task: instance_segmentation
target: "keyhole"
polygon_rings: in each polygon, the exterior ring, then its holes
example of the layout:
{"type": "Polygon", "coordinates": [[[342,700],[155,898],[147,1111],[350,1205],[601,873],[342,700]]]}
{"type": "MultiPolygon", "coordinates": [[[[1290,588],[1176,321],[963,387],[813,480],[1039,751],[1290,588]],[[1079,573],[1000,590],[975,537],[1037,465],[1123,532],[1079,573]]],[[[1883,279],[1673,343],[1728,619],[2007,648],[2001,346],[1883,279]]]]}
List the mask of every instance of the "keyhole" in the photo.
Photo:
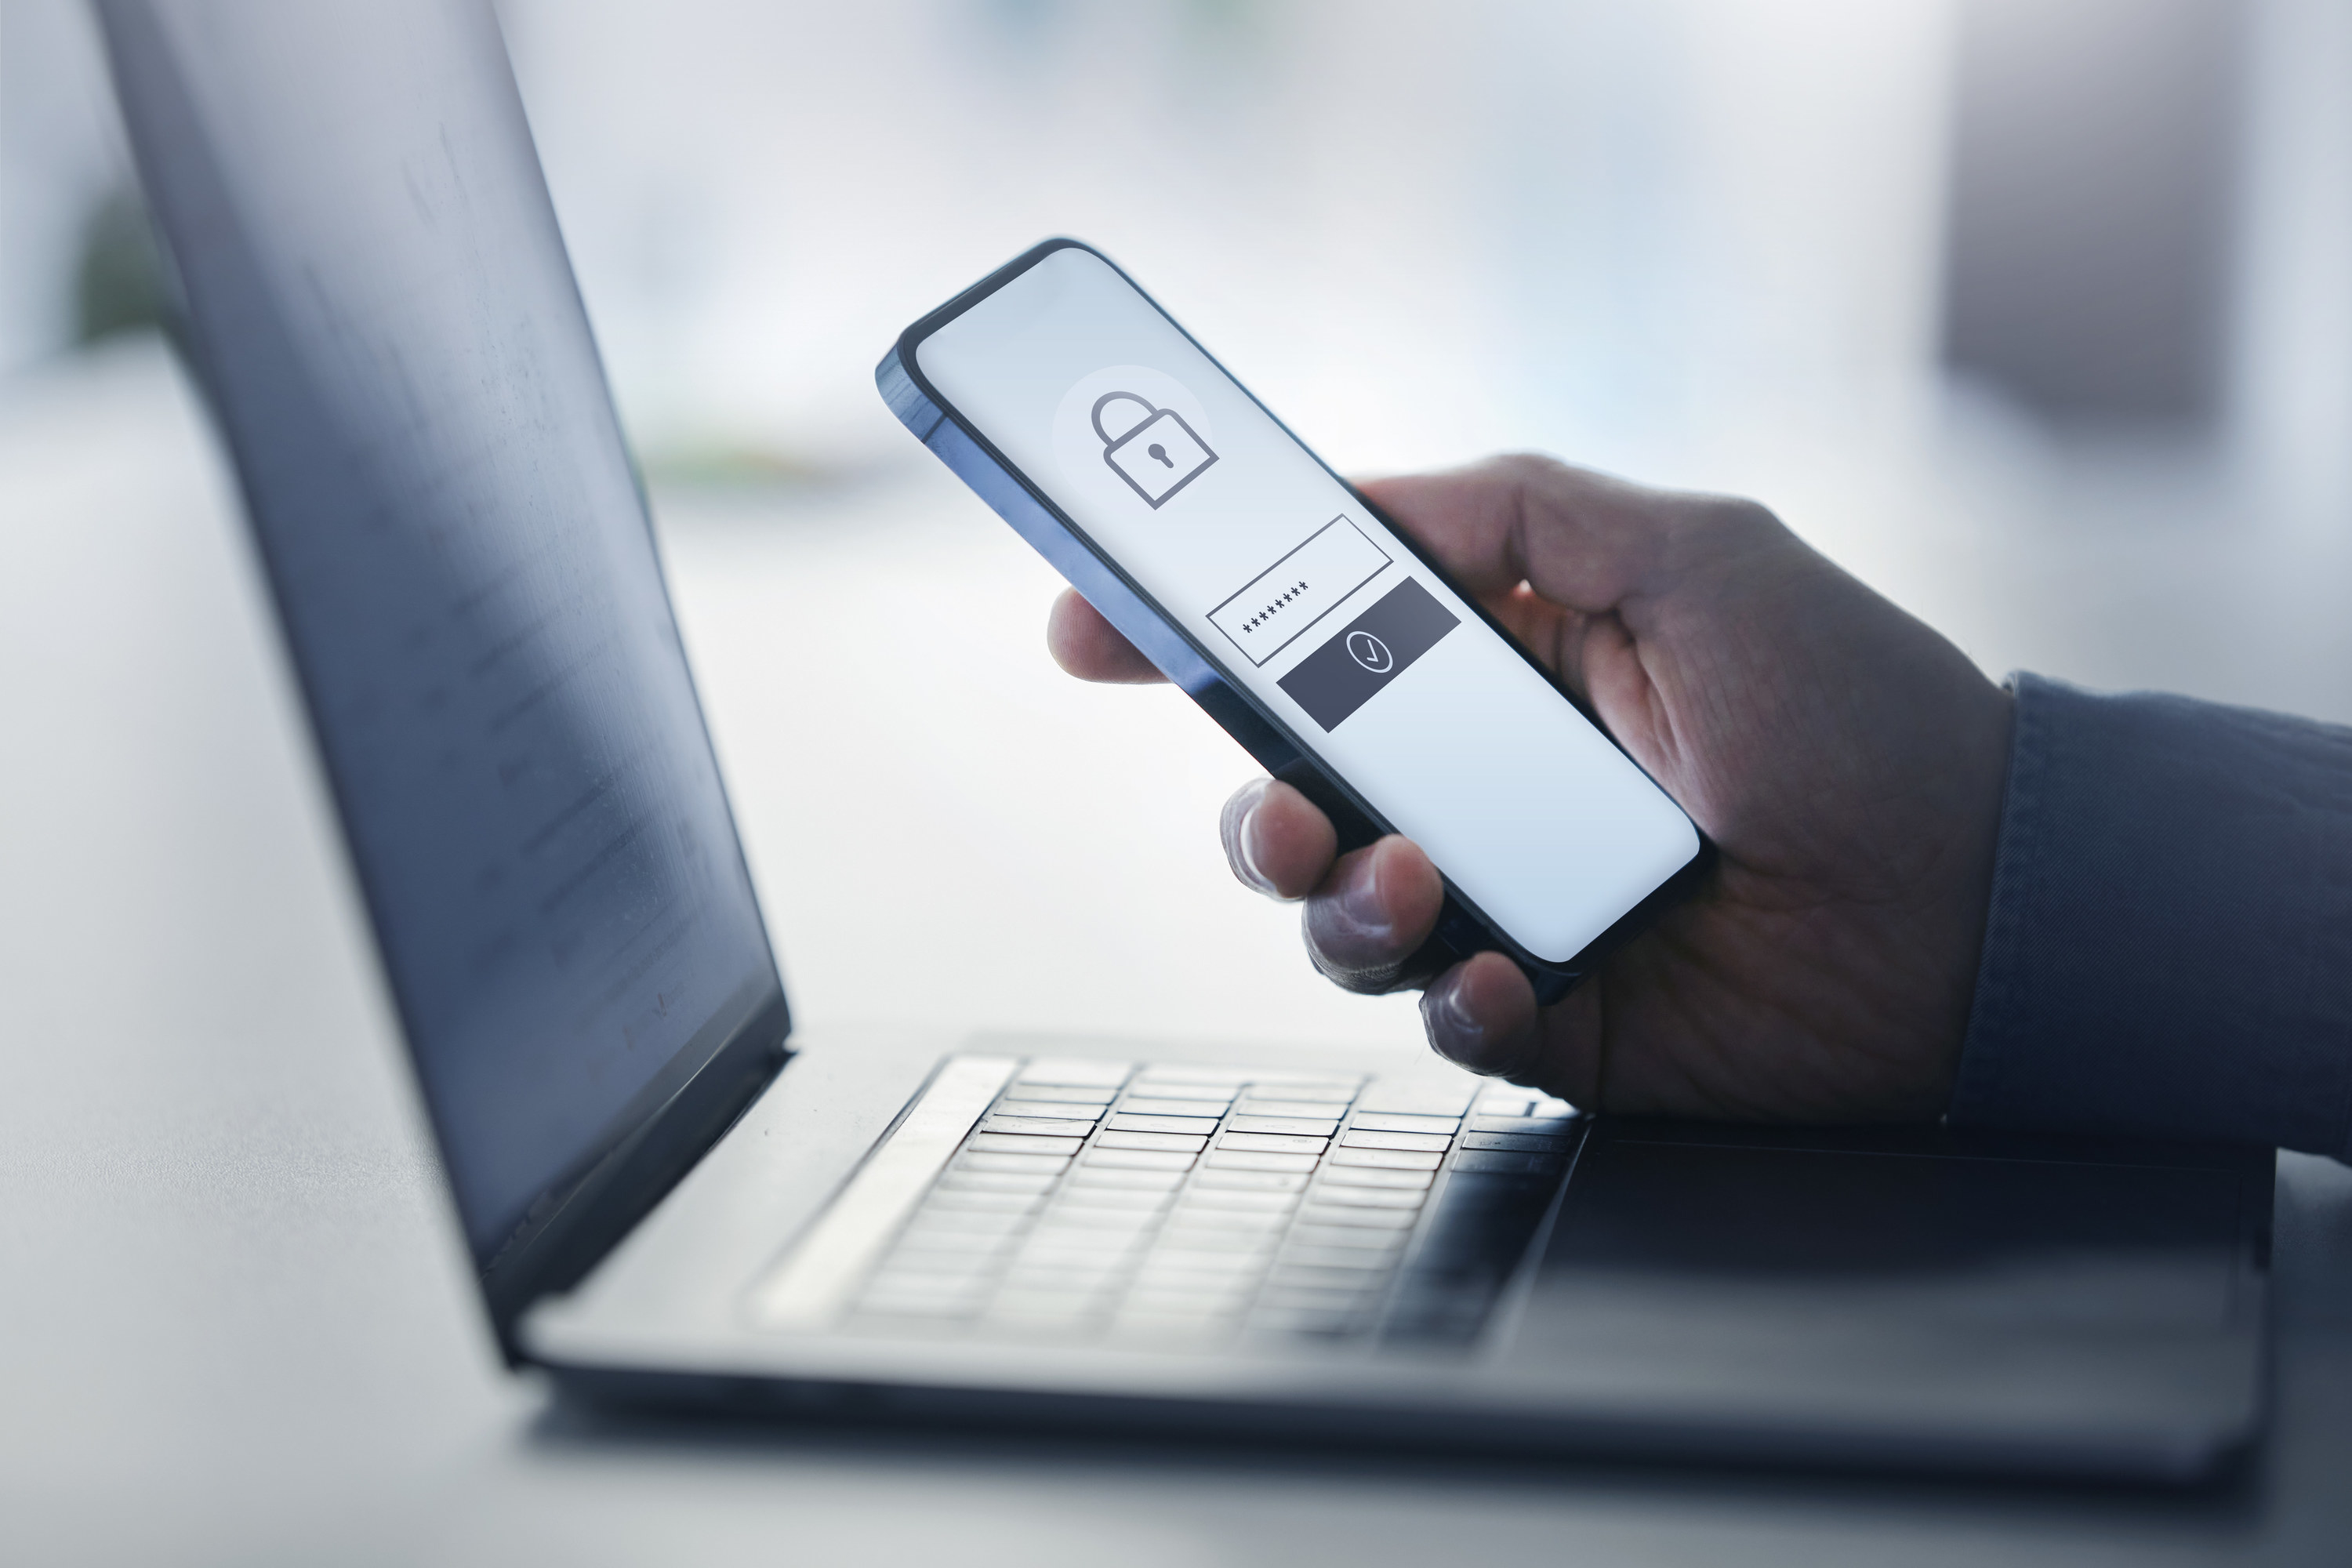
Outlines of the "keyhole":
{"type": "Polygon", "coordinates": [[[1173,464],[1162,445],[1154,443],[1148,447],[1148,455],[1157,459],[1172,470],[1173,464]]]}

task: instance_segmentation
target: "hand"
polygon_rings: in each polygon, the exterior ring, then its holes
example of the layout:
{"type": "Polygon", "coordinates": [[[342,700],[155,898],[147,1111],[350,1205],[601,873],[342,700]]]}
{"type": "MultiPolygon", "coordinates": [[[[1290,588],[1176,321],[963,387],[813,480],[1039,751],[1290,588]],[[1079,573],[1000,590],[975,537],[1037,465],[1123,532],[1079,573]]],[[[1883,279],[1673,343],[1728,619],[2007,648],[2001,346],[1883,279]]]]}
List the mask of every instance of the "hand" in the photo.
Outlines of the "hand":
{"type": "MultiPolygon", "coordinates": [[[[1363,488],[1530,649],[1591,702],[1614,736],[1717,843],[1722,858],[1709,885],[1606,960],[1581,987],[1544,1009],[1514,963],[1483,952],[1432,980],[1421,1005],[1433,1047],[1460,1064],[1614,1111],[1735,1119],[1876,1121],[1939,1115],[1953,1086],[1985,923],[2009,748],[2010,700],[1952,645],[1827,562],[1752,502],[1650,490],[1537,458],[1505,458],[1451,473],[1381,480],[1363,488]]],[[[1396,836],[1337,859],[1332,825],[1295,789],[1262,780],[1236,795],[1223,812],[1223,841],[1237,877],[1270,897],[1305,900],[1305,940],[1318,969],[1353,991],[1389,990],[1433,926],[1444,893],[1436,872],[1416,846],[1396,836]]],[[[1065,668],[1092,680],[1156,679],[1150,664],[1074,593],[1053,612],[1048,643],[1065,668]]]]}

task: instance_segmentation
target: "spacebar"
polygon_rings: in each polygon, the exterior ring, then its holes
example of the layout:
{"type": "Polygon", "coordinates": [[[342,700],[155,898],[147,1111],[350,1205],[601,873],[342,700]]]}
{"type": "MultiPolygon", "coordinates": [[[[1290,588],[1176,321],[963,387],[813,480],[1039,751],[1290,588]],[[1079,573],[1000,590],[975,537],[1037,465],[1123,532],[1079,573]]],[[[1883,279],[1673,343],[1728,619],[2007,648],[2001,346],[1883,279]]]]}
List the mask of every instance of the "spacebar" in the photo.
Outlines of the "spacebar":
{"type": "Polygon", "coordinates": [[[751,1314],[763,1329],[812,1329],[828,1324],[1021,1063],[1011,1057],[956,1056],[944,1064],[891,1134],[872,1151],[832,1203],[780,1262],[753,1288],[751,1300],[751,1314]]]}

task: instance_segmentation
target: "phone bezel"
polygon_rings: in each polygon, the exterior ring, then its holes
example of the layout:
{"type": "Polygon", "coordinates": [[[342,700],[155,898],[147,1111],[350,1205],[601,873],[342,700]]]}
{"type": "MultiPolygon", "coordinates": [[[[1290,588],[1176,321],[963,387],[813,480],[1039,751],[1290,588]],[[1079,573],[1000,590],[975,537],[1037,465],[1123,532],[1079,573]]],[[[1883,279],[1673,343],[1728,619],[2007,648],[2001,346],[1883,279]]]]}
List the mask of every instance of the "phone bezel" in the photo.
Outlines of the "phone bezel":
{"type": "Polygon", "coordinates": [[[896,342],[898,368],[937,409],[1114,576],[1341,797],[1384,835],[1398,831],[1309,742],[1230,671],[1227,662],[1173,616],[1017,464],[994,445],[926,375],[918,351],[925,340],[1056,252],[1082,250],[1109,268],[1362,508],[1632,763],[1690,821],[1699,845],[1688,860],[1577,952],[1563,960],[1544,959],[1525,947],[1437,867],[1448,900],[1477,922],[1494,945],[1538,981],[1549,975],[1572,984],[1587,975],[1599,960],[1689,895],[1717,860],[1717,847],[1674,796],[1622,743],[1588,703],[1538,658],[1402,527],[1338,472],[1127,272],[1097,247],[1069,237],[1055,237],[1033,247],[905,328],[896,342]]]}

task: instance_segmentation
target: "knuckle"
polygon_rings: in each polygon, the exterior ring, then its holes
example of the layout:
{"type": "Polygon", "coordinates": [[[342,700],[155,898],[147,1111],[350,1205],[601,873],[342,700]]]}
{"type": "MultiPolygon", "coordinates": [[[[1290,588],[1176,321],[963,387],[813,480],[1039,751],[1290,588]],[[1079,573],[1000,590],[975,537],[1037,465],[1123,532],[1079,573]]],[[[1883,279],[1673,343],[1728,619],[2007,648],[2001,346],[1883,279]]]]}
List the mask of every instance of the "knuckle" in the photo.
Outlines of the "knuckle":
{"type": "Polygon", "coordinates": [[[1789,537],[1787,529],[1775,513],[1759,501],[1738,497],[1705,495],[1689,498],[1674,514],[1669,533],[1675,553],[1685,563],[1744,555],[1775,547],[1789,537]]]}
{"type": "Polygon", "coordinates": [[[1500,455],[1489,459],[1489,468],[1498,477],[1516,486],[1527,489],[1543,489],[1569,474],[1568,466],[1556,458],[1545,453],[1533,451],[1518,451],[1500,455]]]}
{"type": "Polygon", "coordinates": [[[1760,502],[1742,497],[1706,496],[1696,499],[1685,521],[1690,530],[1722,541],[1743,540],[1777,535],[1786,531],[1775,513],[1760,502]]]}

